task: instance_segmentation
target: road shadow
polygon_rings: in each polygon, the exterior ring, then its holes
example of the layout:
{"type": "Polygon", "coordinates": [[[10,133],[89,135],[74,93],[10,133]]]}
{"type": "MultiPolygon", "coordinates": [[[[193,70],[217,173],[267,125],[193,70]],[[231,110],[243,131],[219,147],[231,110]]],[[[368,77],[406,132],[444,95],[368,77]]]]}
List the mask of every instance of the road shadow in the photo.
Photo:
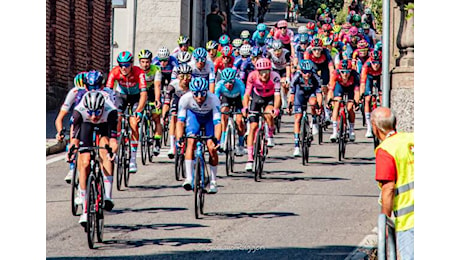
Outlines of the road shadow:
{"type": "Polygon", "coordinates": [[[278,176],[274,177],[268,176],[263,174],[262,177],[261,182],[274,181],[316,181],[320,182],[331,181],[338,181],[351,180],[346,178],[332,177],[284,177],[278,176]]]}
{"type": "Polygon", "coordinates": [[[166,230],[168,231],[193,228],[210,227],[199,224],[195,224],[175,223],[163,223],[161,224],[151,224],[121,225],[106,225],[104,226],[104,230],[108,232],[127,232],[136,231],[144,229],[155,230],[166,230]]]}
{"type": "Polygon", "coordinates": [[[129,187],[130,190],[134,189],[135,190],[151,190],[168,189],[174,189],[182,187],[181,185],[134,185],[129,187]]]}
{"type": "Polygon", "coordinates": [[[244,218],[259,219],[270,219],[274,218],[285,217],[297,216],[299,215],[291,212],[234,212],[236,213],[230,212],[207,212],[206,214],[205,212],[203,219],[239,219],[244,218]]]}
{"type": "Polygon", "coordinates": [[[108,215],[114,215],[132,212],[137,213],[137,212],[146,213],[151,213],[155,214],[157,213],[168,212],[181,211],[188,210],[188,208],[172,207],[152,207],[150,208],[137,208],[135,209],[131,208],[113,209],[112,211],[108,212],[107,211],[108,215]]]}
{"type": "MultiPolygon", "coordinates": [[[[162,252],[158,254],[139,255],[139,254],[104,257],[48,257],[47,259],[59,260],[64,259],[68,260],[71,259],[77,260],[90,259],[114,259],[143,260],[152,259],[167,260],[198,259],[202,260],[227,259],[251,260],[282,259],[323,260],[343,260],[354,251],[357,247],[341,245],[322,246],[307,248],[292,247],[272,248],[268,248],[259,243],[246,243],[242,242],[238,243],[218,244],[214,244],[211,239],[197,238],[165,238],[163,239],[152,239],[134,240],[130,241],[126,240],[111,240],[105,241],[105,244],[96,244],[96,248],[107,250],[115,248],[126,249],[139,247],[147,245],[170,246],[179,247],[185,245],[195,244],[196,248],[186,251],[162,252]]],[[[353,259],[370,259],[369,255],[375,253],[375,249],[361,249],[355,254],[353,259]]]]}

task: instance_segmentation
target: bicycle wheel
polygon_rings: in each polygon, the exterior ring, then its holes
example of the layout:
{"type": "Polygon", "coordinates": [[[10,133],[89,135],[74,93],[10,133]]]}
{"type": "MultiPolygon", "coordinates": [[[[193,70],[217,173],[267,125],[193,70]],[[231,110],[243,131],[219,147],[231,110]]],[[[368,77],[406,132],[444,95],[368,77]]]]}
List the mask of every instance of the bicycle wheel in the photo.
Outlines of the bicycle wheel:
{"type": "Polygon", "coordinates": [[[151,163],[153,163],[153,159],[154,155],[153,151],[154,145],[154,139],[155,127],[155,123],[153,122],[151,122],[149,128],[149,136],[148,147],[147,151],[150,164],[151,163]]]}
{"type": "Polygon", "coordinates": [[[141,121],[139,129],[139,140],[140,144],[141,156],[142,165],[146,165],[146,162],[148,150],[149,130],[148,125],[149,125],[148,121],[144,119],[144,120],[141,121]]]}
{"type": "Polygon", "coordinates": [[[121,134],[118,146],[117,157],[117,161],[116,182],[117,190],[120,191],[121,189],[122,181],[125,169],[125,160],[124,156],[125,149],[124,136],[122,135],[121,134]]]}
{"type": "Polygon", "coordinates": [[[129,180],[130,176],[129,169],[129,165],[131,154],[130,147],[131,149],[131,141],[129,137],[127,137],[127,142],[124,147],[125,149],[125,154],[124,159],[125,157],[124,164],[124,185],[125,187],[129,187],[129,180]]]}
{"type": "Polygon", "coordinates": [[[176,151],[176,153],[174,157],[175,176],[176,181],[180,181],[181,169],[181,160],[180,162],[181,156],[181,149],[177,148],[176,151]]]}
{"type": "Polygon", "coordinates": [[[225,149],[226,163],[226,174],[227,176],[231,175],[229,174],[231,170],[231,163],[232,157],[231,159],[231,154],[233,151],[232,143],[233,133],[233,128],[231,124],[228,124],[226,133],[227,132],[225,149]]]}
{"type": "Polygon", "coordinates": [[[166,124],[163,127],[163,131],[162,136],[163,134],[163,140],[164,146],[169,146],[168,142],[169,136],[169,119],[166,124]]]}
{"type": "MultiPolygon", "coordinates": [[[[101,171],[99,172],[97,184],[97,192],[98,190],[96,204],[97,205],[96,212],[96,233],[98,242],[102,242],[103,240],[104,220],[104,211],[103,213],[104,205],[104,195],[105,193],[104,182],[101,171]]],[[[97,170],[100,171],[100,169],[97,170]]]]}
{"type": "Polygon", "coordinates": [[[96,180],[93,173],[88,176],[87,185],[86,197],[87,213],[87,221],[86,225],[87,239],[88,245],[90,249],[94,249],[94,243],[95,243],[94,239],[96,228],[96,198],[97,194],[96,185],[96,180]]]}
{"type": "Polygon", "coordinates": [[[340,117],[339,125],[338,138],[338,157],[340,162],[342,159],[343,152],[342,152],[344,148],[343,148],[345,144],[345,140],[344,117],[342,114],[340,117]]]}
{"type": "Polygon", "coordinates": [[[232,131],[231,146],[232,149],[230,159],[231,157],[230,170],[233,174],[234,172],[234,168],[236,153],[237,131],[236,133],[235,129],[232,131]]]}
{"type": "Polygon", "coordinates": [[[307,119],[306,117],[303,117],[301,121],[301,131],[300,136],[302,151],[302,164],[305,165],[308,163],[309,149],[308,139],[309,135],[309,128],[308,124],[307,119]]]}
{"type": "Polygon", "coordinates": [[[196,160],[195,166],[194,177],[194,191],[195,211],[195,218],[198,219],[199,219],[199,210],[201,206],[200,203],[201,181],[200,183],[201,173],[200,174],[201,167],[200,165],[201,163],[198,157],[196,160]]]}
{"type": "Polygon", "coordinates": [[[202,187],[200,190],[199,199],[200,197],[200,214],[203,215],[204,215],[204,210],[203,210],[205,202],[205,196],[206,190],[205,192],[205,187],[207,187],[209,183],[209,174],[207,166],[205,161],[203,161],[202,166],[202,172],[204,177],[202,187]]]}
{"type": "Polygon", "coordinates": [[[259,129],[256,138],[256,144],[254,147],[254,170],[254,179],[257,183],[258,182],[260,178],[259,173],[260,168],[262,167],[261,164],[262,163],[261,160],[262,159],[260,154],[261,152],[262,133],[259,129]]]}
{"type": "Polygon", "coordinates": [[[72,215],[75,216],[77,215],[78,208],[78,204],[74,201],[80,197],[80,195],[78,191],[79,189],[79,178],[77,169],[78,153],[79,152],[75,153],[75,160],[73,172],[71,182],[71,205],[72,215]]]}

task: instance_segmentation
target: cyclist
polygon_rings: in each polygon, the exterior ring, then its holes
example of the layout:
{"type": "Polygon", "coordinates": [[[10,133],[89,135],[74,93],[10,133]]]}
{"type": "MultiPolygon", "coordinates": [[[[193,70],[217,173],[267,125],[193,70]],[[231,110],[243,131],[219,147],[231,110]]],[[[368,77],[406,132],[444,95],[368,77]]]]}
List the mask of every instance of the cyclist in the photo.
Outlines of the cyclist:
{"type": "MultiPolygon", "coordinates": [[[[281,103],[280,93],[281,83],[280,75],[272,69],[271,61],[266,58],[259,58],[255,64],[256,70],[251,72],[248,76],[245,93],[243,101],[243,107],[242,112],[244,117],[247,117],[249,101],[252,99],[249,111],[254,112],[259,112],[263,108],[264,112],[271,113],[264,116],[268,124],[268,142],[267,146],[274,147],[273,133],[275,128],[274,121],[274,117],[278,116],[281,103]]],[[[251,172],[254,159],[253,154],[254,150],[255,132],[258,125],[258,119],[253,113],[249,118],[250,125],[248,137],[247,136],[248,161],[246,165],[246,170],[251,172]]]]}
{"type": "MultiPolygon", "coordinates": [[[[256,62],[261,56],[262,55],[262,51],[259,47],[255,46],[256,47],[252,47],[250,53],[250,57],[242,61],[240,65],[237,68],[239,72],[238,74],[238,78],[242,80],[246,86],[247,80],[247,78],[250,72],[254,71],[256,62]]],[[[248,53],[244,53],[246,57],[246,55],[248,53]]],[[[248,46],[250,45],[245,45],[248,46]]]]}
{"type": "MultiPolygon", "coordinates": [[[[198,77],[191,80],[189,87],[190,91],[184,94],[179,100],[178,113],[178,120],[176,130],[176,136],[181,137],[177,143],[179,147],[183,146],[185,141],[182,137],[185,129],[186,138],[187,137],[200,135],[200,129],[204,127],[206,136],[214,136],[214,138],[208,140],[207,145],[210,157],[209,163],[210,165],[210,186],[208,193],[217,193],[217,185],[216,178],[217,174],[218,158],[217,150],[220,144],[221,132],[221,123],[220,102],[216,95],[210,92],[208,86],[208,81],[204,78],[198,77]]],[[[192,190],[191,180],[192,180],[194,150],[196,143],[196,139],[191,138],[187,140],[187,146],[185,156],[185,166],[186,178],[183,184],[184,190],[192,190]]]]}
{"type": "Polygon", "coordinates": [[[178,65],[178,61],[177,60],[174,56],[170,56],[170,54],[169,50],[165,47],[161,47],[158,51],[157,56],[153,59],[152,64],[160,66],[162,75],[162,78],[161,89],[168,85],[171,80],[173,68],[178,65]]]}
{"type": "Polygon", "coordinates": [[[191,53],[187,52],[179,52],[177,56],[178,65],[174,67],[171,76],[171,80],[177,79],[178,71],[179,64],[180,65],[185,63],[186,64],[187,64],[191,61],[192,55],[191,53]]]}
{"type": "Polygon", "coordinates": [[[205,78],[209,83],[210,90],[213,94],[214,92],[215,84],[215,80],[214,65],[211,61],[207,59],[207,53],[205,49],[201,47],[198,47],[193,53],[193,58],[191,62],[188,64],[191,66],[192,70],[192,78],[199,77],[205,78]]]}
{"type": "Polygon", "coordinates": [[[265,24],[261,23],[257,25],[256,30],[253,34],[252,37],[252,41],[258,46],[262,46],[265,44],[265,40],[267,37],[269,33],[265,24]]]}
{"type": "Polygon", "coordinates": [[[221,56],[221,52],[220,52],[217,50],[219,45],[218,44],[216,41],[212,40],[209,40],[206,45],[206,49],[208,53],[207,57],[210,61],[214,62],[216,59],[217,58],[221,56]]]}
{"type": "Polygon", "coordinates": [[[118,66],[115,67],[110,71],[106,85],[110,90],[114,88],[115,80],[118,83],[115,90],[116,103],[115,104],[118,110],[118,114],[119,116],[117,129],[119,134],[121,130],[121,115],[127,107],[128,103],[132,105],[133,112],[134,116],[130,117],[129,123],[132,130],[131,141],[131,159],[129,165],[129,173],[136,173],[137,169],[136,156],[139,136],[138,125],[142,116],[142,112],[147,101],[148,96],[146,91],[147,86],[144,71],[139,67],[133,65],[134,57],[129,51],[124,51],[119,54],[117,58],[118,66]]]}
{"type": "MultiPolygon", "coordinates": [[[[240,113],[243,107],[242,100],[244,96],[245,90],[245,85],[240,79],[236,78],[237,71],[231,68],[225,68],[222,72],[221,76],[221,80],[216,84],[216,90],[215,95],[220,98],[221,104],[221,112],[226,112],[230,111],[230,107],[234,107],[234,112],[240,113]]],[[[244,142],[245,126],[241,114],[236,114],[236,125],[238,133],[239,140],[236,150],[236,156],[242,156],[244,152],[244,142]]],[[[224,146],[226,143],[226,132],[229,114],[222,114],[222,135],[221,142],[224,146]]]]}
{"type": "Polygon", "coordinates": [[[294,50],[292,45],[291,47],[291,41],[294,37],[294,34],[292,30],[287,28],[288,25],[286,20],[280,20],[277,24],[277,29],[273,37],[275,40],[279,40],[283,43],[284,48],[294,54],[294,50]]]}
{"type": "MultiPolygon", "coordinates": [[[[63,141],[65,136],[60,134],[63,128],[63,121],[64,117],[68,114],[74,104],[76,105],[79,101],[77,98],[79,92],[83,92],[85,89],[84,78],[87,72],[80,72],[75,76],[74,81],[74,88],[70,89],[66,96],[65,100],[61,107],[56,119],[55,120],[55,125],[57,132],[56,136],[56,140],[60,142],[63,141]]],[[[74,168],[76,164],[72,161],[69,165],[69,171],[65,178],[65,181],[70,184],[73,173],[74,168]]],[[[71,131],[70,136],[72,136],[72,125],[73,117],[70,120],[70,127],[71,131]]],[[[77,145],[78,143],[73,142],[73,140],[70,140],[70,146],[73,144],[77,145]]]]}
{"type": "Polygon", "coordinates": [[[363,36],[368,38],[368,42],[370,42],[370,48],[373,48],[376,43],[377,43],[376,34],[374,29],[370,28],[370,25],[366,23],[364,23],[363,25],[362,23],[363,35],[363,36]]]}
{"type": "Polygon", "coordinates": [[[301,27],[300,25],[297,31],[297,34],[295,34],[291,42],[294,46],[294,51],[297,46],[298,46],[300,37],[307,34],[307,29],[305,25],[302,25],[301,27]]]}
{"type": "Polygon", "coordinates": [[[178,74],[178,78],[174,80],[170,83],[166,89],[165,99],[163,107],[163,118],[165,118],[168,113],[171,114],[171,119],[169,125],[169,134],[170,148],[168,152],[168,156],[170,159],[174,158],[175,150],[176,138],[175,134],[176,132],[175,128],[177,120],[177,108],[179,100],[189,89],[189,85],[191,78],[192,68],[186,63],[179,65],[177,70],[178,74]]]}
{"type": "Polygon", "coordinates": [[[232,55],[235,59],[236,58],[240,56],[240,49],[243,44],[243,41],[241,39],[237,38],[233,40],[232,43],[233,50],[232,55]]]}
{"type": "Polygon", "coordinates": [[[228,35],[224,34],[220,36],[218,42],[219,42],[218,51],[221,52],[222,52],[222,48],[226,46],[231,46],[230,39],[230,37],[228,35]]]}
{"type": "Polygon", "coordinates": [[[247,30],[243,30],[240,34],[240,36],[241,40],[242,38],[243,44],[248,44],[252,46],[255,46],[255,42],[251,39],[251,35],[249,31],[247,30]]]}
{"type": "Polygon", "coordinates": [[[363,64],[368,60],[369,56],[369,50],[368,52],[369,45],[367,41],[363,39],[359,41],[357,45],[357,49],[353,52],[352,57],[352,63],[353,69],[355,69],[360,75],[363,64]]]}
{"type": "Polygon", "coordinates": [[[221,49],[222,56],[216,59],[214,63],[214,73],[217,75],[219,75],[223,69],[228,68],[232,68],[235,59],[232,55],[232,47],[230,46],[226,46],[221,49]]]}
{"type": "Polygon", "coordinates": [[[374,30],[376,29],[375,19],[372,13],[372,11],[370,7],[366,7],[364,11],[364,15],[360,18],[362,18],[362,23],[366,23],[367,24],[374,30]]]}
{"type": "Polygon", "coordinates": [[[299,65],[300,69],[294,75],[291,83],[289,104],[288,108],[290,114],[291,113],[292,105],[294,105],[295,120],[294,129],[294,149],[293,156],[295,157],[300,156],[299,140],[300,128],[300,124],[303,111],[307,109],[307,101],[310,105],[312,117],[312,134],[314,135],[318,134],[317,112],[318,105],[316,97],[316,93],[320,93],[321,89],[319,83],[319,78],[315,77],[314,64],[309,60],[302,60],[299,65]]]}
{"type": "MultiPolygon", "coordinates": [[[[330,89],[334,94],[334,100],[341,100],[345,92],[348,96],[348,104],[346,104],[346,108],[348,110],[349,120],[349,139],[352,143],[355,139],[354,126],[355,119],[355,115],[353,107],[353,99],[356,103],[360,100],[358,96],[355,92],[359,91],[359,87],[360,81],[358,73],[352,69],[352,65],[351,60],[343,59],[339,64],[338,69],[334,73],[331,79],[330,89]]],[[[335,102],[332,115],[333,127],[333,132],[329,139],[334,143],[337,139],[337,132],[339,105],[335,102]]]]}
{"type": "MultiPolygon", "coordinates": [[[[104,147],[107,143],[115,154],[110,158],[106,150],[99,151],[103,174],[104,182],[105,194],[103,194],[105,201],[105,210],[111,211],[114,205],[112,198],[113,168],[113,162],[117,148],[117,109],[108,97],[109,94],[102,91],[95,90],[84,93],[82,100],[75,108],[73,112],[74,126],[73,138],[80,140],[81,147],[93,147],[93,129],[96,125],[99,129],[98,134],[100,135],[99,146],[104,147]]],[[[86,188],[86,181],[90,171],[90,154],[88,150],[83,149],[79,151],[79,182],[80,198],[83,204],[84,211],[80,217],[79,222],[81,225],[85,225],[87,221],[86,188]]]]}
{"type": "Polygon", "coordinates": [[[366,137],[371,138],[373,137],[372,132],[372,127],[370,119],[370,100],[372,92],[372,87],[374,82],[376,82],[378,93],[380,100],[382,100],[380,87],[382,70],[381,62],[382,60],[382,55],[381,51],[374,50],[371,51],[369,59],[364,63],[360,76],[360,95],[361,97],[364,93],[365,99],[364,109],[367,128],[366,137]]]}
{"type": "Polygon", "coordinates": [[[154,155],[157,156],[160,152],[161,141],[162,135],[162,127],[160,118],[161,112],[161,89],[162,75],[160,66],[151,64],[153,55],[151,51],[144,49],[142,49],[138,54],[140,68],[144,70],[147,88],[148,101],[154,102],[154,108],[152,107],[151,119],[155,124],[155,129],[154,138],[155,142],[153,150],[154,155]]]}
{"type": "Polygon", "coordinates": [[[194,49],[191,45],[190,47],[190,39],[189,37],[184,35],[180,35],[177,41],[177,42],[179,46],[174,49],[172,53],[172,57],[173,55],[176,59],[177,58],[177,54],[181,51],[186,51],[190,53],[191,53],[195,50],[194,49]]]}
{"type": "Polygon", "coordinates": [[[290,77],[291,73],[290,59],[291,55],[289,50],[285,49],[281,41],[279,40],[274,40],[272,44],[273,49],[268,52],[266,58],[270,59],[272,66],[272,70],[278,73],[281,78],[282,85],[282,89],[281,93],[282,97],[282,107],[283,109],[287,108],[287,94],[289,90],[290,77]]]}
{"type": "MultiPolygon", "coordinates": [[[[308,44],[308,36],[304,34],[302,34],[299,39],[298,42],[298,43],[295,47],[295,52],[293,64],[293,68],[297,68],[301,60],[303,60],[304,56],[304,52],[307,50],[308,44]]],[[[295,71],[295,69],[292,70],[295,71]]]]}

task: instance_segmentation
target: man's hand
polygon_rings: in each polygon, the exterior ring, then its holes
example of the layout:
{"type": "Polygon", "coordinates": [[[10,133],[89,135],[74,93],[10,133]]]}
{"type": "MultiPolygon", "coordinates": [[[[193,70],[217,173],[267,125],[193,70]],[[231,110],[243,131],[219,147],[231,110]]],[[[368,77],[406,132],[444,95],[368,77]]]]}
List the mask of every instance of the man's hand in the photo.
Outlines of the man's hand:
{"type": "Polygon", "coordinates": [[[59,131],[56,135],[56,139],[58,142],[62,142],[63,141],[65,137],[64,132],[62,129],[61,131],[59,131]]]}
{"type": "Polygon", "coordinates": [[[136,112],[135,116],[135,120],[136,124],[140,122],[142,115],[142,113],[140,112],[136,112]]]}
{"type": "Polygon", "coordinates": [[[277,117],[279,115],[280,111],[278,108],[276,108],[272,110],[272,115],[273,117],[277,117]]]}

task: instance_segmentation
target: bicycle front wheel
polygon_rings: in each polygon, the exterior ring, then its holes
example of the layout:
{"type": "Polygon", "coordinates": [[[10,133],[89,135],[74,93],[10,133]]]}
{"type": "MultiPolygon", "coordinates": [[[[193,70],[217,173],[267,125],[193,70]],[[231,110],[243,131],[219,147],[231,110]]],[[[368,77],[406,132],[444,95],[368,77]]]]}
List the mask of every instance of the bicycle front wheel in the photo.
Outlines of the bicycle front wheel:
{"type": "Polygon", "coordinates": [[[232,158],[233,146],[232,148],[233,130],[231,124],[228,124],[227,129],[226,145],[225,149],[226,161],[226,175],[228,176],[231,174],[229,174],[231,170],[232,158]]]}
{"type": "Polygon", "coordinates": [[[302,156],[302,164],[305,165],[308,163],[309,149],[309,145],[308,141],[309,135],[309,128],[307,120],[304,116],[301,121],[301,136],[302,156]]]}
{"type": "Polygon", "coordinates": [[[260,181],[260,177],[259,172],[261,170],[262,164],[261,148],[263,139],[262,140],[263,131],[259,130],[256,137],[256,143],[254,147],[254,179],[256,182],[260,181]]]}
{"type": "Polygon", "coordinates": [[[200,200],[201,186],[201,163],[199,159],[197,157],[195,165],[194,178],[194,196],[195,206],[194,204],[195,212],[195,218],[197,219],[201,218],[199,216],[200,210],[201,204],[200,206],[201,198],[200,200]]]}
{"type": "Polygon", "coordinates": [[[345,138],[345,119],[343,115],[342,116],[341,114],[339,123],[338,140],[338,155],[339,161],[341,161],[344,154],[345,138]]]}
{"type": "Polygon", "coordinates": [[[89,248],[92,249],[94,248],[94,242],[95,244],[94,238],[96,231],[96,212],[97,206],[96,202],[97,198],[96,181],[94,174],[89,173],[91,174],[88,176],[87,185],[86,197],[87,213],[87,221],[86,226],[87,236],[87,240],[89,248]]]}
{"type": "Polygon", "coordinates": [[[102,176],[102,172],[99,172],[97,184],[97,192],[98,192],[96,197],[97,199],[96,203],[97,207],[96,212],[96,233],[98,242],[102,242],[103,240],[104,220],[104,211],[103,213],[104,205],[104,193],[105,195],[104,181],[102,176]]]}
{"type": "Polygon", "coordinates": [[[143,165],[146,165],[146,159],[148,151],[147,152],[148,148],[149,132],[148,124],[147,120],[143,120],[140,125],[139,130],[139,138],[141,154],[141,160],[143,165]]]}
{"type": "Polygon", "coordinates": [[[176,149],[176,153],[174,157],[175,176],[176,181],[180,181],[181,169],[181,157],[180,150],[181,150],[179,147],[176,149]]]}
{"type": "Polygon", "coordinates": [[[125,147],[124,138],[122,134],[120,137],[120,140],[118,146],[117,158],[116,185],[118,191],[122,190],[121,189],[122,181],[125,169],[125,157],[124,153],[125,151],[125,147]]]}
{"type": "Polygon", "coordinates": [[[125,148],[124,153],[124,183],[125,187],[128,187],[129,185],[129,180],[130,176],[129,169],[129,165],[131,153],[130,148],[131,150],[131,141],[129,137],[127,137],[128,140],[124,147],[125,148]]]}
{"type": "Polygon", "coordinates": [[[76,203],[76,199],[79,199],[80,195],[78,191],[79,189],[79,178],[77,168],[78,157],[78,153],[76,153],[75,156],[75,160],[74,167],[72,175],[71,184],[71,205],[72,215],[75,216],[77,215],[78,208],[78,204],[76,203]]]}

